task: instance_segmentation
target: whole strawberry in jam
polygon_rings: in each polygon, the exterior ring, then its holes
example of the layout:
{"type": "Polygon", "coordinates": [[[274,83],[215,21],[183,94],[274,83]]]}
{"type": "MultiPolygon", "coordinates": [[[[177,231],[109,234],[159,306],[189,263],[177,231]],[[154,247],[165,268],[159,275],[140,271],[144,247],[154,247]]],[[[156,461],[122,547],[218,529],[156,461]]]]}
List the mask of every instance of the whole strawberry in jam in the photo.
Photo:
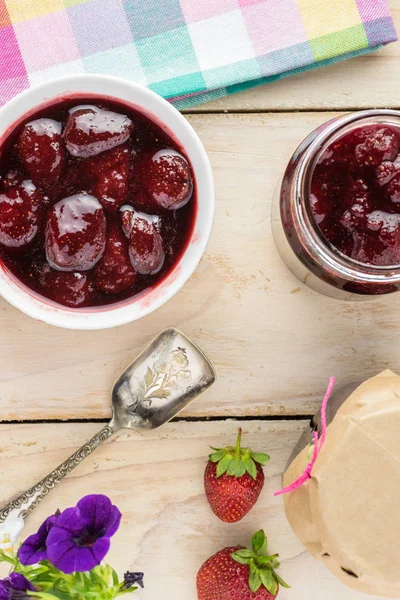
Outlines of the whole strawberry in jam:
{"type": "Polygon", "coordinates": [[[92,291],[86,274],[78,272],[65,272],[55,271],[47,265],[42,270],[39,277],[39,282],[47,296],[54,301],[58,303],[72,308],[76,308],[90,304],[92,291]]]}
{"type": "Polygon", "coordinates": [[[31,180],[25,180],[20,184],[13,186],[7,188],[4,193],[0,193],[0,244],[8,249],[19,250],[26,249],[33,241],[39,230],[41,224],[43,211],[45,203],[44,199],[31,180]]]}
{"type": "Polygon", "coordinates": [[[96,197],[100,202],[105,210],[117,212],[127,201],[130,189],[133,165],[132,150],[129,144],[124,144],[94,157],[83,160],[79,163],[70,167],[67,176],[67,188],[75,193],[83,190],[96,197]]]}
{"type": "Polygon", "coordinates": [[[388,184],[396,174],[399,166],[392,162],[388,161],[383,161],[376,169],[376,178],[380,186],[388,184]]]}
{"type": "Polygon", "coordinates": [[[400,264],[400,214],[396,213],[387,213],[383,211],[376,210],[369,214],[367,220],[367,230],[374,234],[374,243],[372,246],[368,239],[364,240],[363,249],[363,254],[365,254],[368,260],[380,266],[387,266],[400,264]]]}
{"type": "Polygon", "coordinates": [[[85,158],[94,156],[111,149],[125,142],[129,139],[133,127],[133,123],[127,116],[95,106],[78,106],[71,110],[63,134],[66,147],[71,156],[85,158]]]}
{"type": "Polygon", "coordinates": [[[96,198],[85,193],[81,193],[64,199],[53,206],[49,213],[46,230],[46,254],[49,265],[56,270],[65,271],[86,271],[92,269],[100,259],[104,251],[106,243],[106,221],[103,208],[96,198]]]}
{"type": "Polygon", "coordinates": [[[376,167],[385,161],[394,161],[399,153],[400,143],[397,134],[387,127],[382,127],[369,130],[363,142],[355,147],[355,155],[359,164],[365,166],[374,166],[376,167]]]}
{"type": "Polygon", "coordinates": [[[398,221],[400,217],[400,177],[399,173],[400,161],[400,131],[385,126],[369,125],[349,132],[328,147],[323,155],[330,156],[329,163],[319,161],[315,168],[311,183],[310,205],[315,222],[320,231],[329,242],[342,253],[361,263],[379,266],[390,266],[400,263],[400,238],[398,234],[398,221]],[[354,161],[344,165],[339,159],[342,148],[346,156],[353,153],[354,161]]]}
{"type": "Polygon", "coordinates": [[[264,475],[262,467],[268,462],[270,457],[266,454],[254,452],[248,448],[241,448],[241,441],[242,431],[240,428],[235,448],[231,446],[221,449],[213,448],[214,452],[209,457],[204,476],[204,485],[207,498],[215,515],[223,521],[230,523],[236,522],[244,518],[256,503],[264,486],[264,475]]]}
{"type": "Polygon", "coordinates": [[[400,204],[400,171],[397,171],[390,179],[387,186],[387,192],[391,201],[395,204],[400,204]]]}
{"type": "Polygon", "coordinates": [[[158,218],[123,207],[122,216],[123,229],[129,240],[129,255],[131,263],[136,272],[143,275],[155,274],[160,271],[164,263],[165,257],[162,238],[156,226],[159,219],[158,218]]]}
{"type": "Polygon", "coordinates": [[[24,125],[19,137],[18,144],[18,150],[20,159],[24,169],[29,175],[35,185],[47,190],[57,183],[63,170],[65,159],[65,151],[62,142],[61,134],[62,128],[62,124],[50,118],[40,118],[24,125]]]}
{"type": "Polygon", "coordinates": [[[193,189],[193,181],[189,164],[181,154],[172,149],[164,149],[154,154],[146,153],[139,158],[135,170],[136,184],[137,190],[132,199],[134,206],[142,210],[156,213],[161,210],[178,210],[187,204],[192,197],[193,189]]]}
{"type": "Polygon", "coordinates": [[[106,294],[116,294],[133,287],[137,277],[130,260],[128,250],[128,243],[126,238],[119,227],[114,223],[109,223],[107,231],[107,240],[104,253],[94,270],[94,284],[97,289],[106,294]]]}
{"type": "Polygon", "coordinates": [[[275,572],[280,566],[278,554],[268,555],[267,550],[267,541],[264,531],[260,530],[252,537],[252,549],[248,550],[240,546],[227,547],[209,558],[202,566],[197,575],[197,588],[198,600],[273,600],[278,596],[280,586],[287,588],[291,587],[275,572]]]}

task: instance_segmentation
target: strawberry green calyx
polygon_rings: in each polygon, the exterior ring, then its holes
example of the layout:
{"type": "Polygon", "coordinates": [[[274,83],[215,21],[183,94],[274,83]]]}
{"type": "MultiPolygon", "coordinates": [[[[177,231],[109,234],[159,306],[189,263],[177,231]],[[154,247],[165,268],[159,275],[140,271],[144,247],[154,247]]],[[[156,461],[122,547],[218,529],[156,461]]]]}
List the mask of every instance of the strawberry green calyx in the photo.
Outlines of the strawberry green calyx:
{"type": "Polygon", "coordinates": [[[240,427],[238,434],[237,442],[235,447],[230,446],[220,449],[211,447],[215,452],[209,456],[209,460],[214,463],[218,463],[216,473],[217,478],[225,473],[230,476],[239,477],[243,476],[247,472],[255,481],[257,477],[257,464],[264,466],[270,459],[269,455],[262,453],[257,453],[248,448],[241,448],[242,429],[240,427]]]}
{"type": "Polygon", "coordinates": [[[273,595],[277,595],[279,585],[286,588],[291,587],[274,571],[281,566],[278,560],[279,554],[267,555],[267,539],[263,530],[259,530],[252,538],[252,550],[242,549],[235,551],[231,556],[232,559],[241,564],[249,565],[250,572],[249,577],[249,587],[251,591],[255,593],[263,586],[273,595]]]}

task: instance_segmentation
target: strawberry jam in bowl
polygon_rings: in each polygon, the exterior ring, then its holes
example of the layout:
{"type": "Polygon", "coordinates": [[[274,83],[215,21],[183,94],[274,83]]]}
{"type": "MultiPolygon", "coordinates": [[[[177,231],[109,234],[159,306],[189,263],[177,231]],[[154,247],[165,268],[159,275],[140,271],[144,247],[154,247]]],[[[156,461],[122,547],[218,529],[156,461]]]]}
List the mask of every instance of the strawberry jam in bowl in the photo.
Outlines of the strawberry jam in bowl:
{"type": "Polygon", "coordinates": [[[273,210],[273,232],[277,247],[285,263],[299,279],[317,291],[341,299],[365,299],[400,290],[400,112],[388,110],[371,110],[345,116],[326,123],[310,134],[299,147],[287,167],[273,210]]]}
{"type": "Polygon", "coordinates": [[[186,119],[167,102],[146,88],[113,77],[86,75],[58,79],[24,92],[0,110],[0,292],[4,298],[29,315],[55,325],[80,329],[95,329],[115,326],[140,318],[160,306],[176,293],[194,271],[205,249],[211,230],[215,202],[211,168],[203,146],[186,119]]]}

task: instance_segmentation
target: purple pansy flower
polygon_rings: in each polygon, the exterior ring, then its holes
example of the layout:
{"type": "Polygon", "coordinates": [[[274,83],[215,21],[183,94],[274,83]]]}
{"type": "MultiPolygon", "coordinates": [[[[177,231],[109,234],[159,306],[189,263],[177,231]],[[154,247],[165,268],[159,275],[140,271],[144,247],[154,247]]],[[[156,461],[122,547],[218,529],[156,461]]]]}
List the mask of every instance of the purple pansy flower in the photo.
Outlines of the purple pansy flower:
{"type": "Polygon", "coordinates": [[[62,512],[50,530],[47,540],[47,557],[57,568],[65,573],[82,572],[88,571],[100,564],[110,549],[110,538],[117,532],[121,518],[121,514],[117,507],[112,504],[109,498],[103,495],[88,495],[81,499],[75,508],[69,508],[62,512]]]}
{"type": "Polygon", "coordinates": [[[48,517],[40,527],[38,532],[28,537],[21,546],[18,552],[18,558],[23,565],[32,565],[38,563],[39,561],[47,559],[47,540],[49,532],[60,514],[58,510],[54,515],[48,517]]]}
{"type": "Polygon", "coordinates": [[[0,600],[19,600],[28,599],[27,591],[33,591],[34,589],[33,585],[21,574],[13,572],[6,579],[0,580],[0,600]]]}

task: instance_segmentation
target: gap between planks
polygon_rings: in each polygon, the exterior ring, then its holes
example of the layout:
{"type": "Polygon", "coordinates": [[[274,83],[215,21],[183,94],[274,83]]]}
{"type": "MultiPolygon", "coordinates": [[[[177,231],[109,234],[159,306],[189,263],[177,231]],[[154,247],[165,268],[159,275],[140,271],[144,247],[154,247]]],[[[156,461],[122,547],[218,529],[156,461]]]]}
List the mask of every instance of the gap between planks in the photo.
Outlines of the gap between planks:
{"type": "MultiPolygon", "coordinates": [[[[343,106],[337,106],[331,109],[323,108],[285,108],[281,109],[277,108],[266,109],[264,110],[255,108],[253,109],[223,109],[201,110],[188,109],[181,111],[183,115],[188,116],[196,115],[197,116],[230,115],[244,115],[248,114],[253,115],[296,114],[302,114],[306,113],[310,114],[315,113],[328,113],[330,112],[347,113],[370,110],[366,108],[343,106]]],[[[400,106],[391,105],[386,107],[377,107],[371,106],[370,109],[385,110],[385,109],[396,110],[400,110],[400,106]]]]}
{"type": "MultiPolygon", "coordinates": [[[[233,417],[219,416],[189,417],[177,417],[168,422],[173,423],[197,423],[237,421],[251,422],[255,421],[260,422],[293,421],[305,421],[313,419],[313,415],[286,415],[282,416],[270,415],[262,416],[231,416],[233,417]]],[[[108,423],[111,418],[88,418],[86,419],[65,419],[13,420],[0,420],[0,425],[9,425],[52,424],[79,424],[102,423],[108,423]]]]}

